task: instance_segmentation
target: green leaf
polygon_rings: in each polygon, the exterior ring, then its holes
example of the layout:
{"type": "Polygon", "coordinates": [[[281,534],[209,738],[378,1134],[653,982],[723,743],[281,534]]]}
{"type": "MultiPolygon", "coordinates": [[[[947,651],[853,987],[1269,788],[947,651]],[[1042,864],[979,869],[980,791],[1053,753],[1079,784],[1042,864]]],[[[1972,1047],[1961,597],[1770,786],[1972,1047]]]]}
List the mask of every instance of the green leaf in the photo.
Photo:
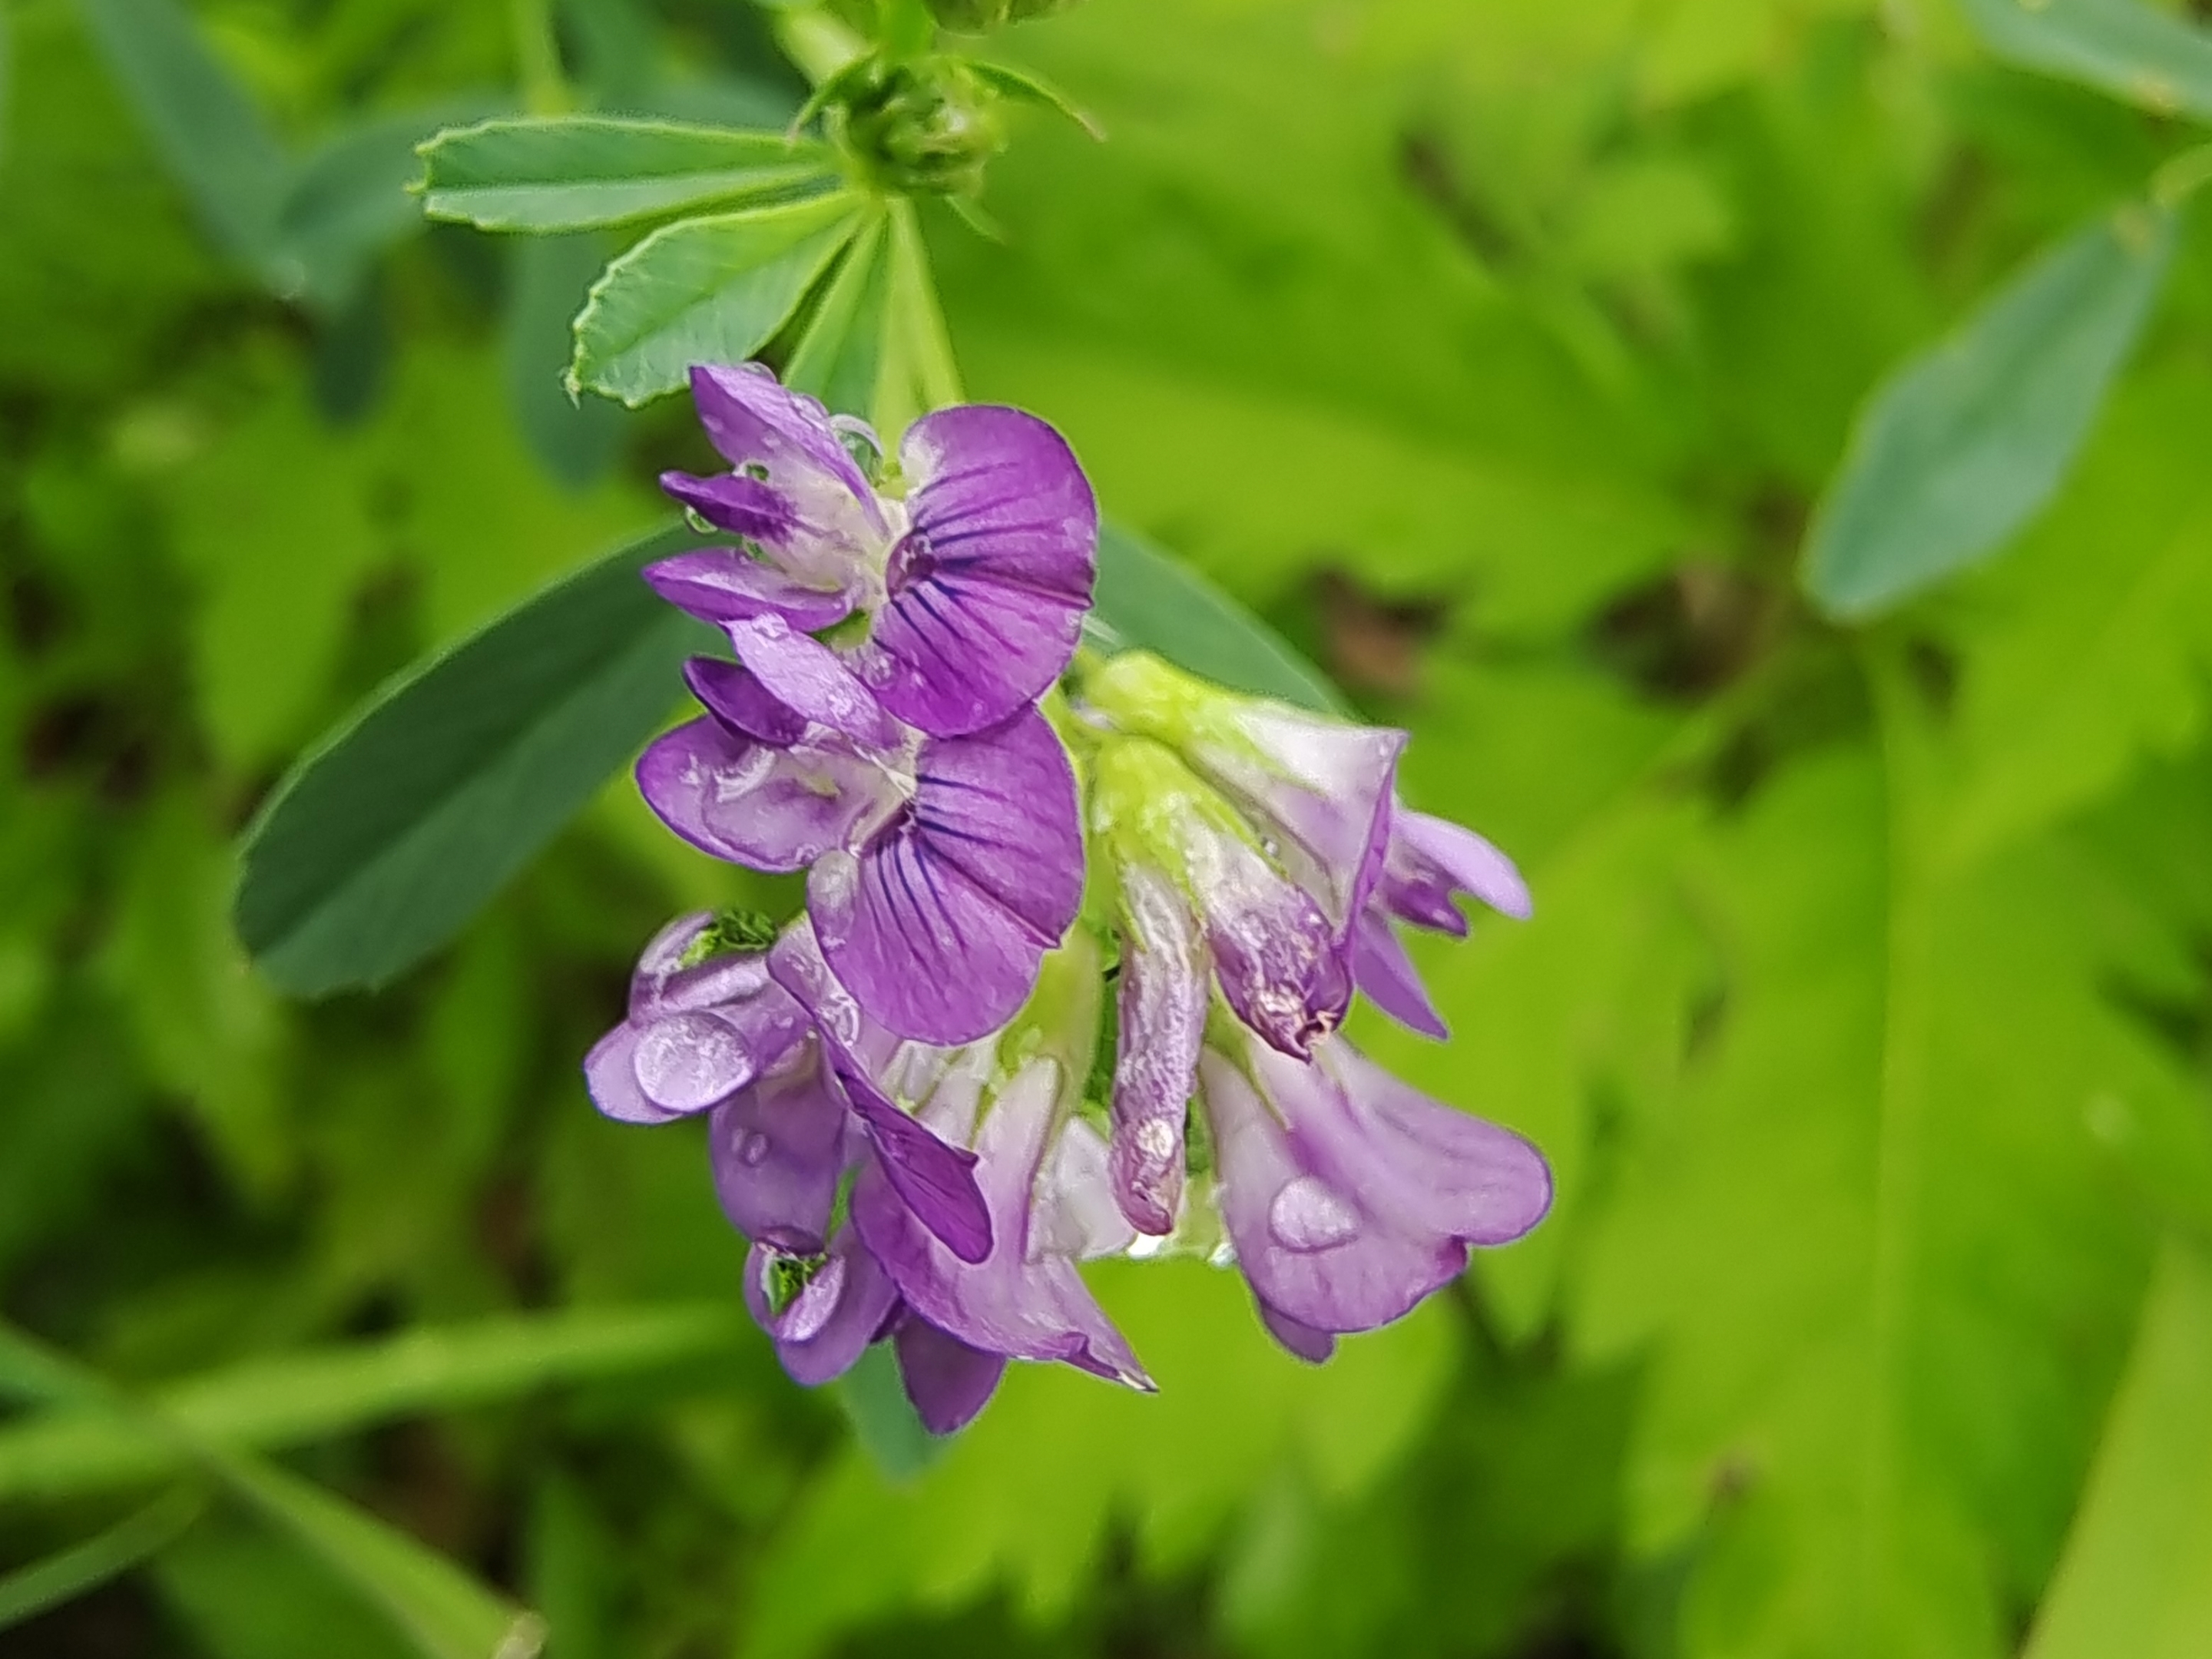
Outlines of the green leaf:
{"type": "Polygon", "coordinates": [[[0,1577],[0,1631],[21,1623],[57,1605],[82,1595],[137,1565],[176,1540],[200,1513],[204,1500],[195,1492],[181,1490],[166,1495],[91,1538],[0,1577]]]}
{"type": "Polygon", "coordinates": [[[1125,528],[1107,521],[1101,526],[1095,605],[1085,629],[1095,642],[1110,648],[1141,647],[1239,691],[1279,699],[1324,713],[1342,714],[1346,707],[1324,678],[1269,629],[1191,568],[1125,528]]]}
{"type": "Polygon", "coordinates": [[[1860,619],[1877,613],[1994,550],[2041,509],[2058,487],[2143,324],[2164,275],[2174,240],[2170,213],[2133,204],[2105,216],[2040,256],[1940,344],[1894,374],[1863,408],[1842,468],[1825,496],[1807,544],[1802,579],[1817,604],[1837,618],[1860,619]]]}
{"type": "Polygon", "coordinates": [[[210,51],[187,11],[170,0],[83,0],[91,28],[167,165],[185,185],[204,223],[228,252],[254,267],[281,295],[296,295],[305,286],[306,270],[281,249],[276,222],[289,182],[290,165],[244,88],[210,51]]]}
{"type": "Polygon", "coordinates": [[[276,228],[289,254],[301,263],[305,298],[334,310],[349,302],[376,253],[421,229],[422,216],[410,188],[419,173],[416,145],[446,123],[481,112],[483,100],[430,109],[404,111],[357,123],[330,137],[298,165],[278,209],[276,228]]]}
{"type": "Polygon", "coordinates": [[[1964,0],[1964,9],[1974,30],[1994,53],[2009,62],[2087,84],[2160,113],[2184,112],[2212,119],[2212,34],[2175,15],[2133,0],[1964,0]]]}
{"type": "Polygon", "coordinates": [[[404,1533],[319,1487],[258,1460],[226,1459],[224,1465],[228,1482],[269,1521],[319,1557],[404,1632],[428,1659],[533,1659],[544,1646],[546,1629],[536,1614],[513,1608],[450,1561],[404,1533]]]}
{"type": "Polygon", "coordinates": [[[702,362],[738,363],[748,360],[780,329],[829,262],[859,228],[858,198],[840,191],[802,203],[689,220],[658,230],[607,267],[575,323],[576,351],[568,377],[572,390],[589,389],[635,405],[683,386],[690,366],[702,362]]]}
{"type": "Polygon", "coordinates": [[[885,228],[881,218],[872,218],[853,240],[798,341],[783,377],[785,384],[817,397],[834,411],[870,417],[874,414],[888,351],[885,338],[889,262],[884,256],[885,228]]]}
{"type": "Polygon", "coordinates": [[[2212,1650],[2212,1264],[2193,1246],[2173,1242],[2160,1258],[2130,1364],[2115,1400],[2078,1518],[2025,1652],[2027,1659],[2194,1659],[2212,1650]]]}
{"type": "MultiPolygon", "coordinates": [[[[729,1308],[708,1305],[573,1311],[548,1316],[501,1317],[452,1328],[417,1328],[388,1340],[252,1361],[163,1389],[153,1404],[162,1417],[198,1440],[242,1448],[279,1449],[346,1433],[397,1417],[515,1397],[549,1385],[637,1372],[726,1349],[741,1328],[729,1308]]],[[[173,1470],[181,1458],[174,1439],[94,1401],[0,1427],[0,1496],[62,1496],[125,1485],[173,1470]]]]}
{"type": "Polygon", "coordinates": [[[439,134],[422,146],[424,209],[433,219],[465,222],[488,230],[548,232],[619,223],[736,199],[790,193],[833,177],[832,159],[825,146],[777,133],[593,116],[495,120],[439,134]]]}
{"type": "Polygon", "coordinates": [[[702,543],[699,536],[680,528],[643,539],[545,590],[384,691],[293,771],[246,833],[234,921],[248,950],[276,985],[301,996],[386,982],[447,942],[654,731],[679,696],[678,664],[710,641],[706,630],[659,599],[636,576],[642,565],[702,543]]]}

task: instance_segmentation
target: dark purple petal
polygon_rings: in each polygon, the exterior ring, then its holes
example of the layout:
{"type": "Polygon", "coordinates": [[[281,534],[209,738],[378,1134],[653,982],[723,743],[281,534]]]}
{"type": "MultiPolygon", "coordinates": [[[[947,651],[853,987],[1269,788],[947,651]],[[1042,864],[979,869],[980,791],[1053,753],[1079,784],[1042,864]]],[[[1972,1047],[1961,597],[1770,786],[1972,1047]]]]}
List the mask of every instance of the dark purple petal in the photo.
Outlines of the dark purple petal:
{"type": "Polygon", "coordinates": [[[688,659],[684,672],[687,684],[702,704],[731,734],[777,748],[787,748],[799,741],[806,730],[808,720],[769,691],[752,672],[740,664],[706,656],[688,659]]]}
{"type": "Polygon", "coordinates": [[[1188,902],[1168,879],[1145,866],[1132,865],[1120,870],[1122,946],[1118,989],[1119,1037],[1112,1091],[1111,1187],[1122,1213],[1139,1231],[1160,1237],[1173,1231],[1185,1184],[1184,1133],[1187,1105],[1194,1092],[1208,998],[1206,966],[1188,902]]]}
{"type": "Polygon", "coordinates": [[[1349,969],[1334,929],[1308,893],[1275,872],[1257,851],[1231,837],[1218,836],[1191,865],[1193,888],[1224,998],[1239,1019],[1285,1054],[1301,1057],[1340,1022],[1352,994],[1349,969]]]}
{"type": "Polygon", "coordinates": [[[1416,1031],[1442,1041],[1449,1032],[1437,1011],[1415,967],[1387,917],[1371,906],[1355,921],[1352,945],[1355,975],[1358,986],[1382,1011],[1416,1031]]]}
{"type": "Polygon", "coordinates": [[[1468,927],[1453,902],[1454,895],[1465,892],[1507,916],[1526,921],[1533,911],[1528,890],[1511,860],[1487,840],[1455,823],[1398,807],[1393,815],[1381,896],[1395,915],[1421,926],[1464,937],[1468,927]]]}
{"type": "Polygon", "coordinates": [[[709,524],[732,535],[767,545],[779,544],[789,536],[796,523],[796,511],[788,496],[763,479],[732,473],[703,477],[671,470],[659,475],[662,490],[709,524]]]}
{"type": "Polygon", "coordinates": [[[980,1351],[910,1314],[901,1322],[894,1337],[895,1351],[907,1395],[924,1425],[931,1433],[941,1436],[955,1433],[975,1418],[993,1395],[1006,1365],[1005,1357],[980,1351]]]}
{"type": "Polygon", "coordinates": [[[1332,1334],[1300,1323],[1255,1297],[1255,1305],[1265,1328],[1278,1343],[1295,1357],[1316,1365],[1327,1362],[1334,1354],[1336,1339],[1332,1334]]]}
{"type": "Polygon", "coordinates": [[[866,747],[883,751],[900,742],[900,730],[835,652],[805,633],[794,630],[781,617],[766,616],[730,623],[726,630],[742,665],[769,695],[805,719],[844,734],[866,747]]]}
{"type": "Polygon", "coordinates": [[[951,1254],[963,1262],[975,1263],[987,1260],[994,1246],[994,1225],[975,1176],[976,1153],[947,1145],[929,1127],[898,1109],[860,1068],[838,1066],[838,1075],[877,1152],[878,1166],[908,1212],[951,1254]]]}
{"type": "Polygon", "coordinates": [[[846,1162],[845,1140],[848,1115],[844,1096],[829,1082],[818,1054],[810,1054],[799,1063],[772,1073],[716,1108],[710,1123],[710,1151],[715,1190],[732,1224],[750,1240],[804,1256],[821,1251],[829,1228],[837,1184],[846,1162]]]}
{"type": "Polygon", "coordinates": [[[977,1265],[960,1261],[928,1234],[878,1170],[865,1170],[853,1192],[854,1224],[917,1316],[983,1352],[1042,1361],[1060,1360],[1099,1376],[1149,1390],[1152,1385],[1123,1339],[1096,1303],[1067,1257],[1035,1249],[1030,1212],[1055,1109],[1056,1067],[1048,1060],[1029,1066],[1001,1091],[979,1130],[977,1177],[993,1219],[995,1243],[988,1259],[977,1265]]]}
{"type": "Polygon", "coordinates": [[[767,483],[805,498],[827,484],[837,487],[872,515],[877,513],[872,490],[840,441],[823,405],[815,398],[781,386],[769,371],[757,364],[735,366],[699,365],[691,369],[690,382],[696,410],[709,440],[734,469],[759,468],[767,483]]]}
{"type": "Polygon", "coordinates": [[[701,718],[667,732],[647,748],[636,766],[639,786],[648,805],[678,835],[708,854],[766,872],[802,870],[852,837],[866,820],[890,808],[899,793],[896,784],[872,762],[840,746],[807,742],[781,749],[745,741],[710,718],[701,718]]]}
{"type": "Polygon", "coordinates": [[[927,415],[910,428],[902,447],[902,466],[914,486],[908,499],[912,526],[891,553],[886,573],[888,596],[855,659],[861,674],[898,719],[936,736],[957,736],[993,726],[1042,696],[1071,660],[1091,599],[1098,519],[1091,489],[1064,441],[1046,423],[1016,410],[969,404],[927,415]]]}
{"type": "Polygon", "coordinates": [[[749,1253],[744,1267],[744,1295],[750,1312],[775,1340],[779,1359],[792,1379],[805,1386],[819,1386],[848,1371],[873,1340],[896,1298],[891,1282],[849,1226],[841,1229],[816,1275],[779,1316],[773,1311],[765,1277],[777,1253],[757,1245],[749,1253]]]}
{"type": "Polygon", "coordinates": [[[705,549],[680,554],[645,567],[643,579],[665,600],[701,620],[719,624],[765,616],[782,617],[796,629],[811,631],[830,627],[850,614],[855,603],[852,593],[842,586],[823,587],[808,585],[744,553],[728,549],[705,549]]]}

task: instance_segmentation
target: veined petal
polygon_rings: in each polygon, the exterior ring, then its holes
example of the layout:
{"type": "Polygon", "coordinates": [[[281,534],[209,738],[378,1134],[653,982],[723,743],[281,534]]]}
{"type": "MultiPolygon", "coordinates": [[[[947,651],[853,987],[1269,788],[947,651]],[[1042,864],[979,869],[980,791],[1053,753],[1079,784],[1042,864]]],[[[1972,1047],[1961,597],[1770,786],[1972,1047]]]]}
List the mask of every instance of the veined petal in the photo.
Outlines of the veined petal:
{"type": "Polygon", "coordinates": [[[1024,711],[989,733],[925,744],[918,761],[915,793],[909,805],[866,842],[856,858],[835,854],[816,861],[809,878],[809,909],[828,964],[872,1018],[903,1036],[942,1046],[972,1042],[1005,1024],[1033,988],[1042,957],[1071,924],[1081,902],[1082,853],[1072,769],[1048,724],[1033,711],[1024,711]]]}
{"type": "Polygon", "coordinates": [[[725,628],[741,664],[771,696],[803,719],[842,733],[870,750],[888,750],[900,743],[900,731],[876,700],[834,652],[806,633],[797,631],[781,617],[770,615],[732,622],[725,628]]]}
{"type": "Polygon", "coordinates": [[[1385,915],[1370,904],[1355,921],[1352,942],[1354,975],[1358,986],[1382,1011],[1413,1030],[1442,1041],[1449,1032],[1436,1009],[1417,969],[1385,915]]]}
{"type": "Polygon", "coordinates": [[[744,1237],[797,1255],[811,1255],[823,1249],[843,1166],[848,1114],[843,1095],[832,1086],[817,1050],[763,1079],[716,1108],[710,1124],[710,1152],[715,1188],[726,1216],[744,1237]]]}
{"type": "Polygon", "coordinates": [[[735,736],[710,717],[675,727],[649,745],[637,764],[637,778],[647,803],[678,835],[710,854],[766,872],[801,870],[852,838],[866,821],[889,809],[898,799],[898,786],[873,763],[833,742],[803,741],[788,748],[775,748],[735,736]]]}
{"type": "Polygon", "coordinates": [[[850,614],[856,600],[847,586],[813,586],[742,552],[727,549],[705,549],[678,554],[645,567],[642,577],[664,599],[699,619],[718,624],[765,616],[779,616],[800,630],[811,631],[831,626],[850,614]]]}
{"type": "Polygon", "coordinates": [[[995,725],[1042,695],[1072,659],[1095,578],[1097,513],[1091,489],[1066,441],[1045,422],[1014,409],[969,404],[938,411],[914,423],[902,446],[902,466],[913,485],[908,501],[911,526],[892,550],[886,572],[887,597],[854,660],[861,675],[897,718],[934,736],[959,736],[995,725]]]}
{"type": "Polygon", "coordinates": [[[766,1281],[781,1253],[756,1244],[744,1266],[744,1294],[749,1310],[774,1340],[781,1363],[796,1382],[817,1387],[848,1371],[873,1340],[896,1301],[891,1282],[849,1225],[841,1229],[812,1278],[779,1314],[775,1310],[766,1281]]]}
{"type": "Polygon", "coordinates": [[[936,1436],[951,1435],[971,1422],[993,1395],[1007,1364],[1003,1356],[978,1350],[909,1313],[901,1321],[893,1336],[895,1350],[905,1390],[925,1428],[936,1436]]]}
{"type": "Polygon", "coordinates": [[[659,480],[664,492],[713,526],[746,540],[769,546],[781,544],[798,523],[794,503],[781,491],[763,479],[736,473],[700,477],[677,471],[662,471],[659,480]]]}
{"type": "Polygon", "coordinates": [[[1172,1232],[1182,1200],[1185,1175],[1184,1136],[1187,1106],[1194,1093],[1208,999],[1206,965],[1188,903],[1162,873],[1133,863],[1119,869],[1122,950],[1118,991],[1119,1037],[1112,1091],[1111,1187],[1122,1213],[1143,1233],[1162,1237],[1172,1232]]]}
{"type": "Polygon", "coordinates": [[[1524,921],[1533,913],[1529,893],[1516,866],[1504,854],[1477,833],[1449,821],[1398,806],[1393,814],[1381,896],[1392,912],[1420,926],[1463,937],[1468,926],[1452,901],[1455,894],[1468,894],[1504,915],[1524,921]]]}
{"type": "Polygon", "coordinates": [[[1058,1067],[1048,1060],[1029,1065],[1002,1089],[981,1123],[976,1143],[977,1177],[994,1222],[994,1246],[988,1258],[979,1265],[961,1262],[925,1231],[878,1170],[864,1170],[852,1196],[854,1225],[892,1278],[913,1314],[981,1352],[1043,1361],[1060,1360],[1100,1376],[1148,1390],[1152,1385],[1124,1340],[1093,1299],[1070,1259],[1033,1249],[1032,1203],[1054,1120],[1058,1067]]]}

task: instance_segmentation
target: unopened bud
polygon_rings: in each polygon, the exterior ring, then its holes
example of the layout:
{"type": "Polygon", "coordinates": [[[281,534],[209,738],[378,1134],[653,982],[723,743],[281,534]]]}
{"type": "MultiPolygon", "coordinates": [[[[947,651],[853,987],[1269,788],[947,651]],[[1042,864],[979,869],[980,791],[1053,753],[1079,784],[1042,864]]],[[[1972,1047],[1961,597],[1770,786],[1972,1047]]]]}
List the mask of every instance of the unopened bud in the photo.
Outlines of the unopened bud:
{"type": "Polygon", "coordinates": [[[979,189],[988,161],[1005,146],[994,91],[957,58],[933,58],[878,66],[842,102],[841,139],[849,152],[883,185],[896,191],[969,195],[979,189]]]}

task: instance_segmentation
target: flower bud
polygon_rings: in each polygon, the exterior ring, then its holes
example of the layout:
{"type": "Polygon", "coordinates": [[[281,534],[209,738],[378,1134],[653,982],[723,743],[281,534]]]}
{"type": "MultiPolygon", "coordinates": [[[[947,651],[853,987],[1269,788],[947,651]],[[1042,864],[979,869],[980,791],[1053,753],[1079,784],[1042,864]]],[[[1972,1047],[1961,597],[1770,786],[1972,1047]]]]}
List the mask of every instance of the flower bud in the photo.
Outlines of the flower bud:
{"type": "Polygon", "coordinates": [[[928,0],[929,9],[940,26],[957,33],[976,34],[987,33],[1006,24],[1050,16],[1071,9],[1078,0],[928,0]]]}
{"type": "Polygon", "coordinates": [[[875,66],[842,101],[840,131],[842,144],[870,176],[888,190],[906,192],[970,194],[980,189],[985,167],[1005,143],[997,108],[998,96],[967,64],[953,58],[932,58],[875,66]]]}

